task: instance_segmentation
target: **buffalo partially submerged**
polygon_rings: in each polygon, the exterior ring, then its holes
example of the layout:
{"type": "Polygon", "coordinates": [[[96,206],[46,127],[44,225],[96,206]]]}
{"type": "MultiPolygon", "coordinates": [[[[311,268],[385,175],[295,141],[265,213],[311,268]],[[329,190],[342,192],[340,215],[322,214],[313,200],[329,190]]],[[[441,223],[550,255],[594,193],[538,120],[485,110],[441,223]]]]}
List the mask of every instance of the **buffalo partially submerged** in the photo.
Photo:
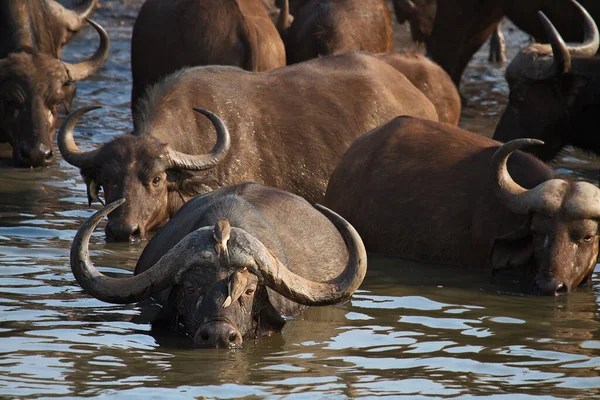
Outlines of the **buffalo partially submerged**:
{"type": "Polygon", "coordinates": [[[93,230],[103,217],[121,204],[123,200],[112,203],[94,214],[78,231],[71,249],[71,268],[78,282],[87,293],[103,301],[120,304],[137,302],[153,296],[164,306],[154,323],[188,335],[198,347],[240,347],[245,339],[281,330],[285,322],[284,317],[295,315],[306,306],[336,304],[347,300],[362,283],[367,269],[366,253],[359,235],[343,218],[324,207],[317,205],[318,212],[302,198],[283,191],[253,183],[246,183],[223,188],[188,202],[163,229],[148,243],[137,264],[134,278],[110,278],[97,271],[89,259],[88,244],[93,230]]]}
{"type": "Polygon", "coordinates": [[[600,45],[600,37],[597,26],[586,10],[579,7],[585,18],[586,38],[583,44],[577,46],[571,45],[567,46],[550,21],[540,12],[540,17],[550,38],[551,46],[535,44],[520,52],[507,68],[506,75],[510,90],[509,102],[494,134],[494,139],[505,142],[519,137],[529,137],[543,140],[545,144],[530,150],[543,160],[552,160],[564,146],[571,145],[600,154],[600,139],[598,135],[597,123],[600,110],[600,57],[594,57],[600,45]]]}
{"type": "MultiPolygon", "coordinates": [[[[474,54],[496,29],[499,22],[506,16],[518,27],[534,37],[538,42],[547,43],[549,39],[543,26],[540,22],[537,14],[539,10],[543,11],[555,24],[566,40],[570,42],[580,42],[584,35],[584,18],[573,0],[532,0],[522,1],[504,0],[492,1],[470,0],[445,0],[438,1],[436,15],[431,35],[427,42],[427,52],[430,57],[449,73],[453,80],[458,86],[464,70],[474,54]]],[[[595,19],[600,19],[600,3],[596,0],[580,0],[581,4],[586,8],[595,19]]]]}
{"type": "Polygon", "coordinates": [[[532,155],[517,152],[506,162],[511,154],[527,145],[540,144],[536,139],[519,139],[503,145],[485,137],[443,124],[407,117],[400,117],[364,135],[353,143],[332,175],[324,203],[346,218],[359,232],[368,251],[438,263],[477,268],[491,267],[496,271],[508,269],[523,275],[521,281],[532,285],[534,291],[542,295],[566,294],[582,283],[589,281],[598,259],[600,207],[600,189],[589,183],[557,178],[551,169],[532,155]]]}
{"type": "Polygon", "coordinates": [[[285,36],[285,43],[288,63],[295,63],[326,55],[334,55],[357,51],[367,51],[373,53],[388,52],[393,50],[393,38],[390,9],[384,0],[312,0],[305,3],[294,16],[294,21],[285,36]]]}
{"type": "Polygon", "coordinates": [[[108,239],[127,240],[143,237],[149,230],[162,224],[189,198],[226,185],[252,180],[300,195],[312,203],[323,199],[329,177],[346,149],[356,137],[400,115],[410,115],[438,121],[438,115],[433,104],[400,72],[373,56],[364,53],[331,57],[325,57],[262,73],[252,73],[235,67],[221,66],[194,67],[174,74],[149,90],[135,115],[135,134],[121,136],[93,151],[85,153],[78,149],[73,138],[74,125],[87,108],[74,113],[62,126],[58,136],[59,148],[66,161],[80,168],[92,200],[102,186],[107,203],[125,197],[129,201],[110,216],[106,230],[108,239]],[[224,122],[213,116],[219,135],[208,120],[192,110],[196,106],[216,111],[224,122]],[[225,124],[231,131],[231,148],[229,152],[229,138],[225,124]],[[216,143],[211,156],[204,156],[216,143]]]}
{"type": "Polygon", "coordinates": [[[179,0],[173,1],[149,0],[144,3],[136,20],[133,30],[131,50],[132,88],[132,109],[134,109],[146,88],[181,68],[200,65],[231,65],[240,67],[250,71],[264,71],[284,66],[286,61],[284,44],[265,7],[260,0],[179,0]]]}
{"type": "Polygon", "coordinates": [[[70,64],[60,60],[61,47],[81,25],[94,9],[95,1],[89,1],[77,12],[64,9],[61,5],[51,0],[13,1],[1,1],[0,10],[0,142],[8,142],[12,146],[14,161],[20,165],[32,167],[44,166],[53,161],[52,142],[54,138],[58,111],[61,106],[68,110],[75,91],[74,83],[90,76],[102,65],[108,54],[109,41],[105,31],[95,22],[88,20],[100,36],[100,46],[89,60],[76,64],[70,64]]]}

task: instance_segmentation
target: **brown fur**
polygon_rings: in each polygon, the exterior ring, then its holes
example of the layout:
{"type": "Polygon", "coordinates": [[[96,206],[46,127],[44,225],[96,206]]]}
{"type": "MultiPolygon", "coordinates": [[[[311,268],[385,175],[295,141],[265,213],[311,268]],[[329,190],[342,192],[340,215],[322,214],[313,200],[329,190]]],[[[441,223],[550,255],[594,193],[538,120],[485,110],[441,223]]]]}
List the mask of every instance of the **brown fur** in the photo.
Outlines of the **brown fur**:
{"type": "MultiPolygon", "coordinates": [[[[187,188],[194,194],[249,180],[286,190],[305,198],[312,203],[322,200],[330,174],[346,149],[356,137],[400,115],[410,115],[437,120],[438,116],[432,103],[398,71],[374,57],[366,54],[353,54],[319,59],[263,73],[251,73],[234,67],[220,66],[195,67],[176,73],[148,91],[135,116],[136,130],[127,145],[138,149],[145,144],[137,138],[151,137],[158,143],[168,143],[173,149],[191,154],[204,154],[214,146],[216,133],[209,121],[191,109],[196,106],[212,111],[224,120],[231,132],[231,148],[224,161],[208,171],[196,174],[165,170],[157,156],[153,160],[118,157],[121,172],[114,174],[114,178],[131,186],[106,193],[107,202],[123,197],[131,199],[120,208],[122,213],[119,217],[109,215],[109,224],[126,222],[138,224],[142,235],[158,224],[149,223],[150,217],[138,217],[152,208],[161,213],[172,208],[165,193],[173,193],[173,188],[159,192],[145,181],[140,182],[140,173],[127,172],[133,166],[139,168],[149,162],[157,167],[154,175],[164,177],[163,182],[187,188]],[[135,189],[142,183],[145,189],[135,189]]],[[[117,153],[107,151],[105,156],[97,156],[95,176],[100,183],[106,161],[117,159],[117,153]]],[[[180,192],[184,198],[192,193],[180,192]]],[[[133,150],[128,150],[123,154],[133,154],[133,150]]],[[[113,143],[104,146],[121,146],[113,143]]]]}
{"type": "Polygon", "coordinates": [[[303,5],[294,17],[294,21],[285,38],[288,63],[296,63],[320,56],[341,54],[353,51],[366,51],[374,53],[393,51],[393,40],[391,22],[391,13],[388,6],[384,0],[313,0],[303,5]]]}
{"type": "Polygon", "coordinates": [[[405,75],[411,83],[424,93],[427,98],[434,104],[439,117],[439,121],[456,126],[459,122],[461,110],[461,101],[456,87],[446,72],[436,64],[421,54],[410,51],[401,51],[374,55],[379,59],[389,64],[405,75]]]}
{"type": "Polygon", "coordinates": [[[59,16],[52,14],[48,2],[39,0],[24,1],[20,0],[3,1],[0,7],[0,142],[9,142],[13,148],[13,158],[20,165],[31,167],[44,166],[53,160],[52,143],[55,133],[58,110],[61,106],[68,110],[75,92],[74,86],[70,82],[65,66],[59,59],[62,47],[73,34],[59,16]]]}
{"type": "MultiPolygon", "coordinates": [[[[448,125],[407,117],[400,117],[358,138],[347,151],[331,177],[324,204],[336,211],[350,222],[361,235],[368,251],[442,264],[458,265],[473,268],[489,268],[493,260],[495,268],[518,267],[523,271],[534,268],[528,278],[542,280],[560,279],[572,289],[590,276],[597,258],[597,222],[587,219],[574,220],[562,211],[549,217],[532,213],[533,223],[529,216],[513,214],[495,194],[490,171],[491,157],[499,146],[498,142],[448,125]],[[539,229],[544,232],[548,229],[550,240],[556,240],[556,253],[549,257],[549,249],[535,247],[537,238],[532,239],[532,225],[549,224],[539,229]],[[593,248],[574,254],[572,249],[579,239],[575,233],[585,224],[590,224],[594,237],[593,248]],[[583,267],[578,271],[572,271],[573,265],[583,267]],[[495,249],[494,259],[490,260],[491,249],[495,249]],[[503,236],[505,240],[499,244],[494,242],[503,236]]],[[[553,177],[553,170],[532,156],[517,151],[509,160],[509,172],[516,182],[527,188],[531,188],[553,177]]],[[[567,192],[563,201],[564,205],[577,194],[567,192]]]]}
{"type": "Polygon", "coordinates": [[[184,67],[203,65],[233,65],[252,71],[264,71],[285,65],[285,51],[283,43],[264,6],[260,0],[175,0],[171,1],[157,0],[149,0],[142,7],[133,29],[131,63],[133,83],[132,90],[132,109],[134,109],[140,97],[145,89],[170,74],[184,67]]]}

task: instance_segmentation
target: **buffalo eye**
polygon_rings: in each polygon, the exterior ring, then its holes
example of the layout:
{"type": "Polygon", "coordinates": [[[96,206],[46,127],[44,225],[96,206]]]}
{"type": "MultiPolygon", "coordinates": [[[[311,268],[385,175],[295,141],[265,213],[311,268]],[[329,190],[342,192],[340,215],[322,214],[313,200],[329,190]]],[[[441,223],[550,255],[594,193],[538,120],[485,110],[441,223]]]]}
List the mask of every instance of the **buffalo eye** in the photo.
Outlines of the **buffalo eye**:
{"type": "Polygon", "coordinates": [[[156,186],[161,182],[161,178],[159,177],[154,177],[152,181],[152,183],[155,187],[156,186]]]}
{"type": "Polygon", "coordinates": [[[252,295],[250,294],[254,293],[255,289],[251,288],[247,289],[245,293],[247,294],[245,295],[252,295]]]}
{"type": "Polygon", "coordinates": [[[589,243],[593,241],[591,240],[593,240],[595,236],[591,235],[586,235],[583,239],[584,242],[589,243]]]}

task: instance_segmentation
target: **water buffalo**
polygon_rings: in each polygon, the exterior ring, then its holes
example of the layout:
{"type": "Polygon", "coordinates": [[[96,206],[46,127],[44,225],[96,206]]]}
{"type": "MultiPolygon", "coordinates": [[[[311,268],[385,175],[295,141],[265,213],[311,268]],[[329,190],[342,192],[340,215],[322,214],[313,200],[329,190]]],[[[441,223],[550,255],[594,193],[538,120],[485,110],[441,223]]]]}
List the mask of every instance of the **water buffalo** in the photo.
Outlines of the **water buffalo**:
{"type": "Polygon", "coordinates": [[[423,55],[412,51],[402,51],[377,54],[374,56],[387,63],[405,75],[411,83],[425,94],[435,107],[439,117],[439,121],[456,126],[459,122],[461,111],[461,100],[456,87],[449,76],[443,69],[423,55]]]}
{"type": "Polygon", "coordinates": [[[495,131],[494,139],[505,142],[519,137],[530,137],[543,140],[545,145],[530,150],[542,160],[552,160],[565,145],[571,145],[600,154],[600,141],[597,136],[597,122],[600,109],[600,57],[594,57],[600,44],[600,36],[596,25],[588,13],[582,8],[586,23],[586,38],[583,44],[577,46],[567,45],[547,18],[541,13],[541,18],[550,38],[551,46],[536,44],[525,49],[519,53],[507,68],[506,75],[510,90],[509,102],[495,131]]]}
{"type": "Polygon", "coordinates": [[[121,136],[91,152],[85,153],[78,150],[73,138],[73,128],[78,118],[90,108],[79,110],[67,119],[58,135],[59,148],[66,161],[80,168],[92,200],[102,186],[107,203],[123,197],[130,201],[110,216],[106,230],[109,240],[130,240],[144,237],[147,231],[162,224],[189,198],[226,185],[252,180],[300,195],[312,203],[322,200],[330,174],[348,146],[359,135],[384,123],[399,115],[411,115],[428,119],[439,120],[434,105],[397,70],[373,56],[365,54],[350,54],[341,56],[325,57],[262,73],[253,73],[231,66],[213,66],[195,67],[177,72],[150,89],[142,100],[135,115],[134,134],[121,136]],[[217,140],[215,130],[209,121],[193,111],[194,106],[216,111],[223,120],[213,117],[221,133],[217,140]],[[231,151],[229,147],[225,125],[231,130],[231,151]],[[209,152],[216,140],[217,144],[211,156],[197,155],[209,152]]]}
{"type": "Polygon", "coordinates": [[[240,67],[250,71],[264,71],[284,66],[286,62],[284,43],[260,0],[179,0],[175,1],[149,0],[144,3],[136,20],[133,30],[131,48],[132,90],[132,111],[145,89],[170,74],[184,67],[203,65],[231,65],[240,67]]]}
{"type": "Polygon", "coordinates": [[[9,142],[13,149],[13,159],[19,165],[31,167],[45,166],[53,161],[52,141],[54,140],[58,110],[62,105],[68,110],[75,91],[74,82],[87,78],[102,65],[108,54],[109,41],[105,31],[96,23],[89,20],[100,36],[100,46],[89,60],[76,64],[70,64],[60,60],[61,47],[75,30],[80,28],[82,22],[93,10],[96,1],[89,1],[82,9],[80,14],[65,9],[53,0],[21,1],[4,1],[0,6],[0,142],[9,142]]]}
{"type": "Polygon", "coordinates": [[[294,20],[285,37],[286,52],[288,64],[300,62],[323,55],[332,55],[341,54],[353,51],[367,51],[373,53],[393,51],[393,36],[391,22],[391,12],[385,0],[312,0],[302,6],[294,16],[294,20]]]}
{"type": "Polygon", "coordinates": [[[129,278],[110,278],[100,273],[89,259],[88,247],[90,236],[100,220],[125,200],[116,201],[97,212],[84,223],[76,234],[71,250],[71,268],[76,279],[87,293],[103,301],[120,304],[137,302],[154,296],[163,307],[153,326],[169,328],[187,335],[200,347],[240,347],[244,339],[280,331],[285,322],[284,317],[295,315],[306,306],[328,305],[346,301],[362,283],[367,269],[366,253],[359,235],[343,218],[323,206],[316,206],[319,212],[299,196],[254,183],[245,183],[226,187],[189,201],[148,244],[137,263],[134,276],[129,278]]]}
{"type": "Polygon", "coordinates": [[[532,155],[517,152],[506,162],[511,154],[524,146],[542,143],[534,139],[519,139],[503,145],[491,139],[443,124],[407,117],[399,117],[359,138],[351,145],[332,175],[324,203],[348,220],[359,232],[368,251],[438,263],[477,268],[492,266],[493,271],[508,270],[522,274],[522,282],[531,284],[536,292],[542,295],[566,294],[583,282],[588,282],[597,262],[599,245],[598,228],[600,217],[600,189],[589,183],[557,178],[549,167],[532,155]]]}
{"type": "MultiPolygon", "coordinates": [[[[409,24],[413,41],[420,44],[426,44],[431,34],[436,14],[437,6],[437,0],[393,0],[394,10],[399,23],[409,22],[409,24]]],[[[490,39],[489,62],[506,62],[506,49],[504,37],[502,31],[501,23],[498,23],[493,31],[490,39]]]]}
{"type": "MultiPolygon", "coordinates": [[[[438,2],[437,10],[432,32],[427,42],[427,54],[449,73],[453,80],[458,87],[463,72],[473,55],[494,31],[501,20],[504,16],[508,17],[515,25],[535,38],[539,42],[548,43],[546,32],[537,15],[538,10],[543,11],[555,24],[566,40],[570,42],[581,42],[584,35],[583,28],[585,24],[580,11],[573,0],[534,0],[522,1],[504,0],[492,1],[470,0],[446,0],[438,2]]],[[[580,0],[581,4],[586,8],[595,19],[600,19],[600,3],[596,0],[580,0]]]]}

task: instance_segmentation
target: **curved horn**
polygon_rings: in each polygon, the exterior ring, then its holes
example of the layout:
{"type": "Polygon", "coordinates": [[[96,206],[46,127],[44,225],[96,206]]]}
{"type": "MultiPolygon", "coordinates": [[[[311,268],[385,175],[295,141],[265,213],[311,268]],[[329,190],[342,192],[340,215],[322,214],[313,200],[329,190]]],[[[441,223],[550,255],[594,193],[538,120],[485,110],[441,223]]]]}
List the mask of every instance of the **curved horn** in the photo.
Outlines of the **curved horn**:
{"type": "Polygon", "coordinates": [[[88,60],[75,64],[64,63],[66,67],[69,78],[72,81],[77,81],[85,79],[97,71],[102,65],[106,59],[109,53],[110,41],[106,32],[101,26],[92,20],[86,18],[86,21],[95,28],[100,37],[100,45],[96,51],[88,60]]]}
{"type": "Polygon", "coordinates": [[[242,244],[241,247],[249,249],[250,253],[254,255],[255,266],[248,266],[259,278],[264,284],[285,297],[297,303],[310,306],[335,304],[346,300],[353,294],[363,281],[367,267],[367,257],[364,245],[358,233],[349,223],[336,213],[321,205],[314,206],[331,220],[343,237],[348,247],[349,258],[346,267],[339,276],[327,282],[315,282],[294,273],[284,265],[259,241],[246,245],[242,244]]]}
{"type": "Polygon", "coordinates": [[[543,12],[539,11],[538,12],[539,17],[549,39],[551,45],[553,56],[552,67],[550,72],[546,75],[553,76],[556,72],[558,75],[569,72],[571,69],[571,56],[566,44],[561,36],[553,25],[543,12]]]}
{"type": "Polygon", "coordinates": [[[57,139],[59,150],[62,156],[68,163],[81,169],[92,166],[94,158],[98,151],[99,150],[95,150],[87,152],[80,150],[74,140],[73,135],[74,128],[80,117],[84,114],[92,110],[103,108],[98,105],[94,105],[81,108],[70,114],[60,128],[57,139]]]}
{"type": "Polygon", "coordinates": [[[576,1],[572,0],[574,4],[583,15],[584,23],[584,39],[582,44],[578,45],[568,45],[569,53],[573,56],[591,57],[596,54],[600,45],[600,34],[596,23],[587,10],[576,1]]]}
{"type": "Polygon", "coordinates": [[[87,0],[82,4],[75,8],[74,11],[77,15],[80,20],[82,21],[88,19],[94,12],[96,8],[97,4],[97,0],[87,0]]]}
{"type": "Polygon", "coordinates": [[[216,129],[217,137],[217,141],[214,147],[208,154],[198,155],[192,155],[179,152],[167,147],[168,163],[169,168],[175,168],[185,170],[200,171],[212,168],[224,159],[227,154],[230,147],[230,135],[227,127],[223,120],[211,112],[207,110],[199,108],[194,108],[194,111],[201,113],[210,119],[216,129]]]}
{"type": "Polygon", "coordinates": [[[496,194],[505,205],[513,212],[517,214],[528,214],[530,211],[553,212],[560,207],[567,184],[564,180],[558,179],[552,179],[544,182],[530,190],[525,189],[515,182],[510,175],[507,168],[507,161],[510,155],[515,151],[530,145],[543,145],[545,142],[535,139],[517,139],[506,143],[496,150],[492,158],[491,165],[491,171],[493,184],[496,194]]]}
{"type": "Polygon", "coordinates": [[[276,27],[279,32],[282,32],[289,28],[289,0],[283,0],[283,5],[281,9],[277,20],[276,27]]]}
{"type": "MultiPolygon", "coordinates": [[[[181,275],[176,273],[176,269],[183,271],[195,264],[190,262],[186,265],[180,262],[181,248],[179,244],[175,246],[166,254],[151,268],[138,275],[127,278],[114,278],[106,276],[98,271],[94,266],[89,257],[89,240],[93,231],[100,221],[113,210],[125,202],[125,199],[120,199],[107,205],[92,215],[79,229],[72,243],[70,255],[70,260],[72,272],[80,286],[89,294],[102,301],[117,304],[129,304],[149,298],[152,294],[156,293],[176,283],[181,275]]],[[[207,236],[209,231],[205,229],[207,236]]],[[[187,244],[186,240],[181,241],[187,244]]]]}
{"type": "MultiPolygon", "coordinates": [[[[70,258],[72,271],[77,281],[87,293],[102,301],[118,304],[126,304],[140,301],[170,286],[178,283],[185,272],[191,268],[203,264],[216,265],[221,261],[214,247],[213,227],[204,227],[196,230],[185,236],[154,265],[142,273],[129,278],[111,278],[100,273],[94,266],[89,257],[88,247],[91,234],[102,218],[124,202],[123,198],[106,206],[91,216],[79,229],[73,241],[70,258]]],[[[315,282],[295,274],[284,265],[257,239],[242,229],[232,227],[229,251],[231,265],[247,265],[249,270],[257,275],[261,282],[291,300],[306,305],[324,305],[338,303],[349,298],[362,282],[366,273],[367,264],[366,251],[358,233],[348,222],[332,211],[320,205],[315,206],[328,217],[340,231],[348,246],[349,258],[346,268],[339,276],[328,282],[315,282]]]]}
{"type": "Polygon", "coordinates": [[[76,32],[80,30],[85,19],[91,16],[95,10],[96,6],[96,0],[89,0],[72,10],[67,9],[55,0],[51,0],[47,2],[49,12],[71,32],[76,32]]]}

